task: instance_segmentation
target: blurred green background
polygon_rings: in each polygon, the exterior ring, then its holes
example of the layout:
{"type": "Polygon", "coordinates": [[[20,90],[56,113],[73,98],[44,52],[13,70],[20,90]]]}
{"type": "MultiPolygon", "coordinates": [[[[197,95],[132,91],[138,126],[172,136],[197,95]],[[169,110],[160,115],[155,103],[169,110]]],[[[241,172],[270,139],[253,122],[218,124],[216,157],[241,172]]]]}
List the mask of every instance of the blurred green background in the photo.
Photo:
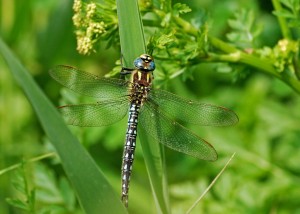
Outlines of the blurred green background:
{"type": "MultiPolygon", "coordinates": [[[[193,68],[193,80],[182,81],[181,77],[170,80],[165,88],[181,96],[231,108],[239,115],[240,121],[237,126],[225,128],[205,127],[189,127],[213,145],[219,153],[219,160],[213,163],[203,161],[166,149],[167,172],[172,211],[176,213],[184,213],[208,185],[221,169],[232,153],[237,152],[235,157],[223,175],[196,208],[193,213],[300,213],[300,96],[282,82],[252,69],[242,78],[236,80],[232,74],[216,72],[216,63],[204,63],[193,68]]],[[[48,70],[58,64],[71,65],[102,76],[111,71],[120,57],[120,51],[115,49],[105,49],[104,43],[96,53],[85,57],[76,53],[76,43],[72,21],[72,1],[34,0],[0,0],[0,28],[1,36],[29,71],[44,92],[56,106],[60,105],[63,93],[70,101],[78,103],[82,101],[58,85],[48,74],[48,70]]],[[[0,58],[0,170],[45,153],[52,150],[30,104],[16,83],[2,58],[0,58]]],[[[242,8],[254,10],[259,23],[264,23],[264,29],[258,44],[262,46],[274,46],[281,36],[276,17],[272,15],[272,5],[270,1],[203,0],[185,2],[194,10],[206,10],[209,15],[211,26],[210,31],[212,35],[225,40],[228,29],[227,19],[233,17],[234,12],[242,8]]],[[[126,128],[126,119],[110,127],[90,128],[70,127],[93,157],[118,192],[120,188],[120,173],[123,144],[126,128]]],[[[55,160],[50,158],[37,163],[25,165],[27,177],[34,178],[30,185],[38,190],[43,188],[48,190],[37,194],[37,206],[41,211],[46,207],[54,213],[81,213],[77,202],[65,200],[63,195],[67,193],[70,200],[74,197],[71,188],[62,187],[65,175],[59,163],[55,160]]],[[[156,213],[141,149],[138,144],[136,153],[130,192],[130,211],[134,213],[150,213],[156,213]]],[[[13,184],[19,178],[16,170],[0,175],[0,213],[23,213],[18,209],[14,208],[6,203],[6,198],[22,197],[13,184]]]]}

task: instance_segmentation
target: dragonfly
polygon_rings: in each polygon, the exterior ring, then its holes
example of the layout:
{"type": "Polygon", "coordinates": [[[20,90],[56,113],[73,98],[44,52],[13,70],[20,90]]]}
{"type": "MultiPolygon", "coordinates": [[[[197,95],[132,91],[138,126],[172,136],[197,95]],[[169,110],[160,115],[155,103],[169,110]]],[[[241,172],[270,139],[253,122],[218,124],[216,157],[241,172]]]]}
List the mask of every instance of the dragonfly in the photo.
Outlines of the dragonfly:
{"type": "Polygon", "coordinates": [[[172,149],[203,160],[214,161],[217,159],[217,153],[213,146],[203,139],[182,125],[184,123],[206,126],[227,126],[236,124],[238,121],[238,116],[231,110],[223,107],[185,99],[164,90],[156,89],[152,88],[152,83],[154,78],[153,73],[155,69],[154,59],[148,54],[143,54],[133,61],[134,68],[122,68],[121,74],[130,74],[130,80],[123,79],[99,77],[76,68],[64,65],[59,65],[50,71],[51,77],[62,85],[82,95],[88,96],[96,98],[97,102],[84,104],[72,105],[67,105],[59,107],[60,110],[67,123],[71,125],[93,127],[110,125],[122,119],[128,114],[128,120],[122,162],[122,173],[121,199],[126,208],[128,205],[128,199],[129,185],[134,157],[138,128],[151,137],[156,141],[172,149]]]}

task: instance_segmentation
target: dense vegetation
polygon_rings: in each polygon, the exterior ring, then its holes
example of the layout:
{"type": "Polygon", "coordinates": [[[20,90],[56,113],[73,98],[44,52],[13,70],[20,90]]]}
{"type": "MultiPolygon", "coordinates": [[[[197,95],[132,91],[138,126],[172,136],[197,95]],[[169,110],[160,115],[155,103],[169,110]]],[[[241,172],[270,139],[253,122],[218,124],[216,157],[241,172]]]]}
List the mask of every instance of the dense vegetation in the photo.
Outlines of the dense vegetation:
{"type": "MultiPolygon", "coordinates": [[[[300,110],[299,30],[300,22],[299,18],[300,4],[299,0],[247,1],[228,0],[224,1],[213,0],[195,1],[182,2],[176,1],[140,1],[140,7],[144,25],[147,48],[152,51],[158,67],[155,74],[155,87],[160,87],[184,97],[231,108],[237,113],[240,119],[239,124],[233,127],[203,127],[189,126],[192,130],[211,143],[218,151],[219,159],[215,162],[205,162],[165,148],[166,172],[172,213],[184,213],[201,194],[222,168],[235,151],[235,156],[226,170],[213,187],[200,202],[193,212],[198,213],[300,213],[300,181],[300,110]]],[[[48,0],[12,1],[0,0],[0,38],[7,44],[55,106],[67,103],[83,103],[86,99],[60,87],[48,74],[49,69],[58,64],[72,65],[100,76],[117,76],[119,71],[120,47],[114,1],[106,1],[97,5],[98,15],[94,21],[102,24],[96,33],[92,35],[93,47],[81,50],[76,41],[85,31],[87,26],[73,25],[73,1],[54,1],[48,0]],[[79,54],[76,48],[84,55],[79,54]]],[[[54,213],[82,213],[73,189],[58,158],[51,154],[54,150],[33,108],[19,85],[20,80],[15,81],[4,59],[8,56],[3,56],[0,61],[0,213],[45,213],[50,210],[54,213]],[[8,168],[16,164],[20,164],[12,169],[8,168]]],[[[120,170],[126,120],[108,127],[92,128],[69,127],[88,151],[118,194],[120,190],[120,170]]],[[[136,153],[130,192],[130,201],[129,210],[133,213],[155,213],[156,209],[141,148],[138,144],[136,153]]],[[[74,158],[74,164],[80,164],[74,158]]]]}

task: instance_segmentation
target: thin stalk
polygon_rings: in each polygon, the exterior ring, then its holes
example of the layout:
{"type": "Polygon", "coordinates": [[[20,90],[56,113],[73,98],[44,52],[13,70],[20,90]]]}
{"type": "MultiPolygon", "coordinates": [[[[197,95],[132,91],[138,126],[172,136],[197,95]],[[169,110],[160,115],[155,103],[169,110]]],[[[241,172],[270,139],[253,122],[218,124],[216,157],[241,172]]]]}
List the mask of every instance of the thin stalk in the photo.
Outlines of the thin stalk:
{"type": "Polygon", "coordinates": [[[201,195],[196,201],[189,209],[186,213],[186,214],[190,214],[191,212],[202,199],[212,187],[223,173],[235,155],[235,153],[233,153],[229,160],[227,162],[222,169],[210,184],[201,195]]]}
{"type": "Polygon", "coordinates": [[[293,58],[293,68],[294,66],[296,76],[299,81],[300,79],[300,75],[299,60],[299,51],[298,49],[294,57],[293,58]]]}
{"type": "MultiPolygon", "coordinates": [[[[30,159],[26,161],[26,159],[23,163],[23,164],[27,162],[34,162],[39,161],[46,158],[51,157],[55,155],[55,153],[51,152],[53,153],[48,153],[34,158],[30,159]]],[[[18,168],[22,166],[22,163],[17,163],[19,164],[15,164],[0,171],[0,175],[2,175],[8,172],[18,168]]]]}
{"type": "Polygon", "coordinates": [[[235,62],[238,62],[246,64],[256,68],[264,72],[280,79],[282,79],[281,78],[280,74],[276,71],[272,64],[266,60],[258,58],[258,57],[248,54],[245,53],[226,43],[214,37],[209,37],[210,44],[226,53],[230,54],[233,56],[238,57],[235,62]]]}
{"type": "MultiPolygon", "coordinates": [[[[277,16],[278,21],[284,38],[289,39],[291,39],[291,33],[289,29],[285,18],[281,16],[277,16]]],[[[280,0],[272,0],[273,8],[274,6],[275,11],[281,11],[282,9],[282,7],[279,1],[280,0]]]]}

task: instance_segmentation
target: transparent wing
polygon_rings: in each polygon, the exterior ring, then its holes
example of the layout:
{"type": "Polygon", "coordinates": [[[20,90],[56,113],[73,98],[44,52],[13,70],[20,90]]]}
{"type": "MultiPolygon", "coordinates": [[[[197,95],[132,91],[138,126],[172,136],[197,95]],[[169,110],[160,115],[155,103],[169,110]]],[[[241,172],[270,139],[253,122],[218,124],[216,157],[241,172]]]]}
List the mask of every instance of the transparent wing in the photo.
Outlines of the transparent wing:
{"type": "Polygon", "coordinates": [[[145,103],[142,108],[140,114],[139,118],[140,128],[151,136],[157,141],[163,144],[172,149],[192,156],[201,159],[206,160],[213,161],[217,159],[217,154],[213,146],[184,127],[178,123],[169,119],[154,105],[150,103],[145,103]]]}
{"type": "Polygon", "coordinates": [[[149,95],[148,100],[158,106],[163,110],[166,115],[173,119],[173,118],[177,121],[182,121],[187,123],[200,125],[207,126],[226,126],[235,124],[238,122],[238,118],[236,114],[232,111],[226,108],[209,104],[202,103],[185,99],[166,91],[157,89],[150,91],[149,95]]]}
{"type": "Polygon", "coordinates": [[[110,125],[122,119],[127,114],[128,108],[128,99],[124,99],[120,101],[105,101],[92,104],[69,105],[63,106],[59,108],[64,118],[68,124],[78,126],[85,126],[89,127],[110,125]]]}
{"type": "Polygon", "coordinates": [[[49,71],[51,77],[64,86],[80,94],[87,96],[96,97],[101,100],[108,100],[112,98],[120,97],[129,93],[127,89],[129,82],[121,79],[105,78],[101,78],[97,76],[77,69],[72,67],[63,65],[60,65],[55,67],[49,71]]]}

